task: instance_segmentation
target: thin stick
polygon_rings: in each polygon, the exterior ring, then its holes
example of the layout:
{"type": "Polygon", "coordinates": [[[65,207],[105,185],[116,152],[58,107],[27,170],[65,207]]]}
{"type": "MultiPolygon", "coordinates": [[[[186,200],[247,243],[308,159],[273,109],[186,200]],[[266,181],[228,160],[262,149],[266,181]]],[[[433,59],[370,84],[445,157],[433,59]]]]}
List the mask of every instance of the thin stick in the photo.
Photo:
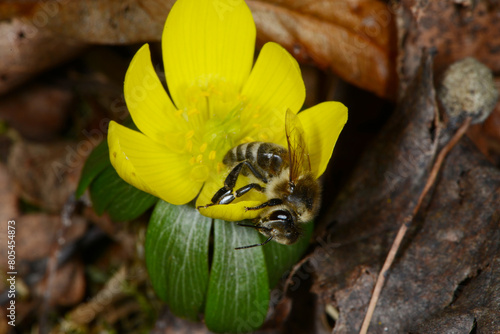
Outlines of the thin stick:
{"type": "Polygon", "coordinates": [[[467,118],[457,131],[450,141],[442,149],[436,159],[430,173],[424,188],[412,213],[404,219],[403,223],[400,227],[382,268],[378,276],[367,311],[359,334],[366,334],[378,300],[388,272],[392,264],[403,239],[409,227],[420,207],[424,198],[434,183],[445,157],[451,150],[465,133],[470,125],[471,119],[467,118]]]}

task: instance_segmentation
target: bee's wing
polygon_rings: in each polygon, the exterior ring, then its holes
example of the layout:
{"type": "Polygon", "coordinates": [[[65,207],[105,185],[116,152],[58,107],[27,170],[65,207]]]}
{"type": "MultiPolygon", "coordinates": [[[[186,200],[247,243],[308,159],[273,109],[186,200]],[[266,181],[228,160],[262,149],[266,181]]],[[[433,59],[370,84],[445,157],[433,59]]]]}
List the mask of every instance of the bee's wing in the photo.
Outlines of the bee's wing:
{"type": "Polygon", "coordinates": [[[302,125],[297,115],[293,113],[289,108],[286,113],[285,124],[285,129],[288,146],[289,161],[290,167],[290,181],[296,181],[300,175],[302,175],[306,172],[310,172],[311,168],[309,155],[302,125]]]}

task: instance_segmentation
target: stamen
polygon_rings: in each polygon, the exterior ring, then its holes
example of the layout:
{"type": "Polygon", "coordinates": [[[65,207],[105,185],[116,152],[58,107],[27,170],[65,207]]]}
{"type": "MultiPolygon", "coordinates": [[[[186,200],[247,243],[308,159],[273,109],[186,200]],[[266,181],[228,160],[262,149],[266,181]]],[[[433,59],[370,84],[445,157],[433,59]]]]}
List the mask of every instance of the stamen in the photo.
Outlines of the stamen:
{"type": "Polygon", "coordinates": [[[211,152],[210,150],[209,157],[208,155],[209,160],[215,160],[216,156],[216,151],[212,150],[211,152]]]}
{"type": "Polygon", "coordinates": [[[202,162],[203,164],[203,155],[201,154],[199,154],[196,159],[197,162],[201,164],[202,162]]]}
{"type": "Polygon", "coordinates": [[[181,109],[177,110],[175,113],[175,116],[180,118],[183,113],[183,110],[179,110],[181,109]]]}
{"type": "Polygon", "coordinates": [[[196,114],[200,114],[199,110],[195,108],[190,110],[187,113],[188,116],[191,116],[196,114]]]}
{"type": "Polygon", "coordinates": [[[192,166],[193,165],[196,163],[196,160],[194,156],[189,160],[189,162],[192,166]]]}
{"type": "Polygon", "coordinates": [[[186,145],[186,149],[188,152],[192,152],[193,146],[193,141],[191,140],[187,140],[186,145]]]}
{"type": "Polygon", "coordinates": [[[264,133],[260,133],[259,135],[259,139],[262,141],[269,141],[269,137],[268,135],[264,133]]]}
{"type": "Polygon", "coordinates": [[[186,139],[189,139],[193,137],[195,133],[195,132],[194,130],[190,130],[190,131],[186,133],[186,139]]]}
{"type": "Polygon", "coordinates": [[[217,165],[217,173],[220,173],[225,167],[223,163],[222,162],[218,162],[217,165]]]}
{"type": "Polygon", "coordinates": [[[208,144],[206,142],[204,143],[200,146],[200,149],[199,149],[201,153],[204,153],[206,149],[208,144]]]}

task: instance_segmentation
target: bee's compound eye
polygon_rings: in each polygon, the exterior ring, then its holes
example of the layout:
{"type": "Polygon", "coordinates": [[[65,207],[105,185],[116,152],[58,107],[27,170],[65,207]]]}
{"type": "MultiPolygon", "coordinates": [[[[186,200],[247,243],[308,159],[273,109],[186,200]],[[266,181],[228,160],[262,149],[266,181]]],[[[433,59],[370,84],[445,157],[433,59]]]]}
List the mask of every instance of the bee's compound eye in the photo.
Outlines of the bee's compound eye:
{"type": "Polygon", "coordinates": [[[278,210],[273,212],[272,212],[270,216],[269,215],[270,220],[276,220],[287,221],[291,221],[292,219],[290,212],[285,210],[278,210]]]}

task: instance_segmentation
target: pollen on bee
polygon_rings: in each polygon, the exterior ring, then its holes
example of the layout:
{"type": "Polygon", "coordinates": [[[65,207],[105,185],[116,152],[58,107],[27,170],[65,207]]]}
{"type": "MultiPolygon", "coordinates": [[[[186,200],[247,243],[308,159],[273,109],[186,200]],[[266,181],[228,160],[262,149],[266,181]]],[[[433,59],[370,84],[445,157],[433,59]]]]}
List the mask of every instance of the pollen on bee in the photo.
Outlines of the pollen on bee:
{"type": "Polygon", "coordinates": [[[204,153],[206,149],[208,144],[206,142],[202,144],[199,149],[201,153],[204,153]]]}
{"type": "Polygon", "coordinates": [[[216,151],[212,150],[211,152],[210,150],[209,157],[208,155],[209,160],[215,160],[216,156],[216,151]]]}

